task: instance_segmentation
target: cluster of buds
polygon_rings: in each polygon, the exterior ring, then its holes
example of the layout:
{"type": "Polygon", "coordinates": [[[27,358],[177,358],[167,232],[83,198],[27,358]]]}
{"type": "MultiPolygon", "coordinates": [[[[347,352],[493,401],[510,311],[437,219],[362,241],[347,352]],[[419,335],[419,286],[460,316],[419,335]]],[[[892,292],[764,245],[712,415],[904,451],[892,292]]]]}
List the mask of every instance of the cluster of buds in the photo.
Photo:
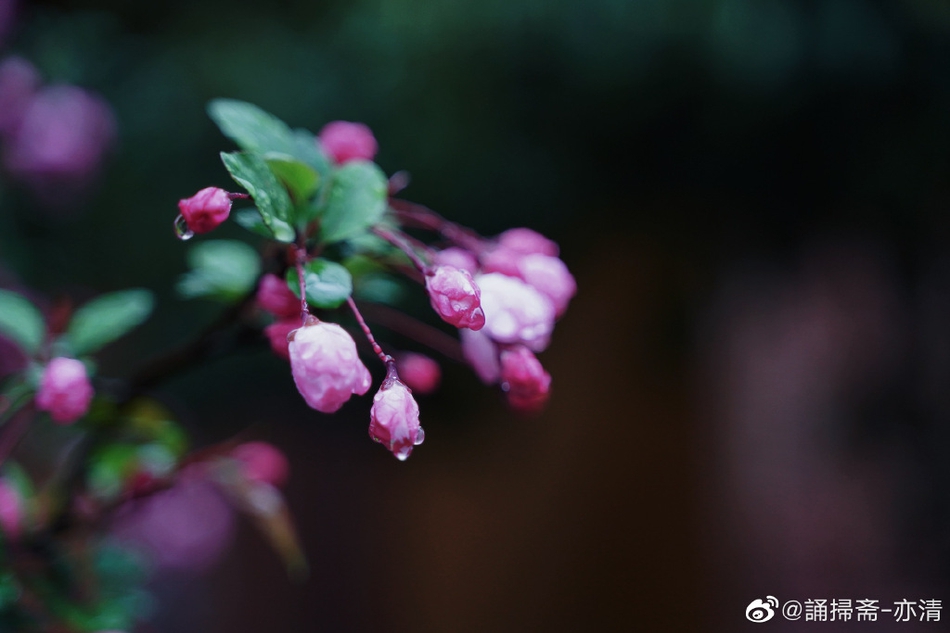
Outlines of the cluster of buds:
{"type": "MultiPolygon", "coordinates": [[[[384,214],[364,228],[410,260],[411,267],[393,264],[398,271],[423,284],[435,315],[458,330],[462,356],[486,384],[499,384],[512,408],[524,412],[538,412],[549,399],[551,378],[535,355],[548,347],[556,320],[562,316],[576,291],[576,282],[559,256],[559,245],[534,231],[521,227],[488,239],[444,219],[424,207],[393,197],[406,183],[394,176],[390,179],[384,214]],[[421,229],[439,234],[435,248],[408,234],[405,229],[421,229]]],[[[270,273],[260,277],[256,293],[256,305],[274,318],[263,330],[275,354],[290,361],[292,377],[308,406],[323,413],[335,413],[353,396],[367,393],[373,381],[369,370],[360,359],[353,337],[341,326],[311,314],[306,267],[315,252],[323,251],[319,206],[315,222],[296,222],[288,254],[286,278],[270,273]]],[[[403,460],[424,437],[413,392],[430,393],[438,387],[441,372],[436,361],[416,353],[388,355],[380,348],[347,289],[345,299],[387,373],[373,400],[369,435],[403,460]]],[[[336,171],[369,164],[379,147],[368,126],[337,120],[325,126],[315,140],[316,148],[336,171]]],[[[183,221],[189,234],[208,232],[229,218],[232,200],[255,197],[211,187],[179,202],[179,226],[183,221]]]]}

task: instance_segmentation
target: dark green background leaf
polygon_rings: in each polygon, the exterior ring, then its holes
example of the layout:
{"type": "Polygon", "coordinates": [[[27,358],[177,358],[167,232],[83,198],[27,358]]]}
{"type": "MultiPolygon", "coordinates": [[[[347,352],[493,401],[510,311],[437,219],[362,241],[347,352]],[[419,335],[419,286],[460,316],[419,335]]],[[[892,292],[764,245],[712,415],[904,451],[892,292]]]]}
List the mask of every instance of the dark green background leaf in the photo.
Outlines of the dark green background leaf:
{"type": "Polygon", "coordinates": [[[87,303],[76,311],[69,325],[66,336],[74,354],[82,355],[94,352],[106,344],[120,337],[146,320],[151,313],[154,306],[154,297],[150,291],[143,289],[132,289],[103,295],[87,303]]]}
{"type": "Polygon", "coordinates": [[[188,260],[192,270],[181,277],[177,285],[178,292],[186,298],[207,297],[228,301],[238,300],[252,290],[260,273],[260,258],[255,249],[243,242],[232,240],[214,240],[197,244],[189,251],[188,260]]]}
{"type": "Polygon", "coordinates": [[[28,300],[19,294],[6,290],[0,290],[0,333],[13,341],[27,353],[31,354],[35,353],[44,340],[46,328],[43,317],[37,308],[28,300]]]}

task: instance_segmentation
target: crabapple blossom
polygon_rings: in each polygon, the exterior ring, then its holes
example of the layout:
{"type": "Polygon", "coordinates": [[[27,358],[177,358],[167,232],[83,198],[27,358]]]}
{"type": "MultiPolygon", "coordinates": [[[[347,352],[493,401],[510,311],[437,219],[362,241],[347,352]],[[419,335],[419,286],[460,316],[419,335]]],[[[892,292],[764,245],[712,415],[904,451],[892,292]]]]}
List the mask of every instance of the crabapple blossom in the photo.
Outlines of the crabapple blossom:
{"type": "Polygon", "coordinates": [[[397,368],[401,379],[411,390],[425,395],[433,393],[438,388],[441,378],[441,370],[437,362],[431,358],[422,354],[407,352],[399,355],[396,359],[397,368]]]}
{"type": "Polygon", "coordinates": [[[409,388],[397,378],[387,377],[380,389],[374,397],[374,403],[371,410],[371,420],[369,432],[372,439],[384,445],[401,461],[407,459],[415,446],[423,442],[425,434],[419,423],[419,408],[409,388]]]}
{"type": "Polygon", "coordinates": [[[433,258],[433,263],[442,266],[451,266],[456,268],[473,274],[478,271],[478,262],[476,257],[471,251],[457,247],[450,247],[437,252],[433,258]]]}
{"type": "Polygon", "coordinates": [[[21,497],[15,488],[8,479],[2,478],[0,481],[0,528],[5,536],[10,539],[14,539],[18,538],[22,530],[23,524],[23,505],[21,497]]]}
{"type": "Polygon", "coordinates": [[[290,333],[300,327],[300,318],[292,318],[277,321],[265,327],[263,331],[265,335],[268,339],[272,350],[277,356],[289,360],[289,342],[288,337],[290,333]]]}
{"type": "Polygon", "coordinates": [[[560,316],[566,310],[570,300],[576,292],[577,288],[575,280],[561,259],[556,257],[540,254],[530,254],[522,257],[518,264],[519,277],[547,297],[554,306],[556,316],[560,316]]]}
{"type": "Polygon", "coordinates": [[[50,361],[44,370],[35,400],[37,409],[49,412],[52,419],[61,424],[71,423],[79,419],[88,411],[94,392],[89,380],[84,364],[76,359],[61,357],[57,357],[50,361]]]}
{"type": "Polygon", "coordinates": [[[338,324],[317,321],[296,330],[289,344],[289,353],[293,378],[299,391],[309,406],[324,413],[334,413],[354,394],[364,395],[371,385],[371,377],[368,370],[359,358],[353,338],[338,324]]]}
{"type": "Polygon", "coordinates": [[[228,192],[220,188],[214,187],[208,187],[199,191],[193,196],[179,201],[178,206],[182,216],[191,231],[197,234],[210,232],[228,219],[232,202],[228,192]]]}
{"type": "Polygon", "coordinates": [[[559,253],[559,248],[556,243],[533,230],[528,228],[521,227],[507,230],[498,236],[498,242],[500,246],[523,254],[542,254],[556,257],[559,253]]]}
{"type": "Polygon", "coordinates": [[[460,333],[460,337],[463,356],[481,380],[487,384],[493,384],[498,380],[500,372],[497,344],[483,331],[476,331],[462,329],[460,333]]]}
{"type": "Polygon", "coordinates": [[[514,408],[526,412],[532,412],[540,410],[547,401],[550,389],[551,377],[531,351],[523,345],[519,345],[501,352],[500,359],[502,388],[507,392],[509,404],[514,408]]]}
{"type": "Polygon", "coordinates": [[[443,320],[458,328],[481,329],[485,324],[485,314],[481,306],[479,287],[469,272],[450,266],[437,266],[426,275],[426,287],[432,307],[443,320]]]}
{"type": "Polygon", "coordinates": [[[301,302],[291,291],[284,280],[271,272],[262,277],[257,290],[256,299],[259,306],[280,318],[287,318],[299,316],[301,309],[301,302]]]}
{"type": "Polygon", "coordinates": [[[478,276],[477,282],[481,290],[481,300],[486,319],[484,331],[490,338],[499,343],[521,343],[536,351],[541,351],[547,347],[554,324],[555,314],[554,307],[548,298],[520,279],[497,273],[491,273],[478,276]]]}
{"type": "Polygon", "coordinates": [[[345,121],[333,121],[324,126],[319,133],[319,141],[324,150],[336,163],[341,164],[357,159],[372,160],[378,150],[378,145],[370,129],[365,124],[345,121]]]}
{"type": "Polygon", "coordinates": [[[285,484],[289,476],[289,464],[287,459],[281,451],[271,444],[260,441],[253,441],[240,444],[231,451],[231,456],[240,462],[243,475],[246,479],[265,483],[275,486],[281,486],[285,484]]]}

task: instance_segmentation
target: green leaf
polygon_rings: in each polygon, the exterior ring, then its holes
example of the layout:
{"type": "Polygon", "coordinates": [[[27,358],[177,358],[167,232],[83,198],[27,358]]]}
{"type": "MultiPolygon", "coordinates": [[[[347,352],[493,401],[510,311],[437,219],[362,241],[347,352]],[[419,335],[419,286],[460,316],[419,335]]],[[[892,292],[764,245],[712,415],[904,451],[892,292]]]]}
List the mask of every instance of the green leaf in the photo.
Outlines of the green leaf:
{"type": "Polygon", "coordinates": [[[267,153],[264,158],[267,164],[271,170],[290,192],[293,198],[298,204],[307,201],[317,190],[320,179],[319,175],[315,169],[289,155],[273,153],[267,153]]]}
{"type": "Polygon", "coordinates": [[[31,355],[36,352],[44,340],[46,329],[43,317],[39,310],[28,300],[19,294],[6,290],[0,290],[0,334],[9,338],[25,352],[31,355]]]}
{"type": "Polygon", "coordinates": [[[225,301],[237,300],[252,290],[260,273],[260,259],[254,248],[242,242],[233,240],[213,240],[197,244],[188,252],[188,261],[192,270],[181,277],[177,285],[178,292],[186,298],[201,297],[209,297],[225,301]]]}
{"type": "Polygon", "coordinates": [[[248,191],[254,200],[264,222],[277,237],[281,221],[288,225],[292,224],[293,204],[286,190],[262,158],[256,154],[239,152],[229,153],[221,152],[222,161],[234,180],[248,191]]]}
{"type": "Polygon", "coordinates": [[[255,208],[247,208],[236,211],[232,217],[239,225],[255,234],[271,239],[287,243],[293,243],[295,236],[294,229],[288,224],[276,218],[272,218],[272,224],[274,227],[274,231],[265,223],[259,211],[255,208]]]}
{"type": "Polygon", "coordinates": [[[286,152],[287,146],[293,142],[293,132],[282,120],[250,103],[227,99],[217,99],[208,103],[208,114],[221,130],[223,134],[231,139],[239,146],[247,151],[263,153],[270,151],[286,152]]]}
{"type": "Polygon", "coordinates": [[[305,129],[291,130],[282,120],[252,104],[237,100],[220,99],[209,102],[208,113],[224,134],[244,150],[265,154],[273,152],[288,155],[311,167],[323,177],[330,172],[330,163],[326,156],[316,144],[314,135],[305,129]]]}
{"type": "Polygon", "coordinates": [[[337,242],[357,236],[376,223],[382,217],[386,207],[387,181],[383,172],[373,163],[366,161],[351,161],[339,168],[334,174],[326,209],[321,220],[321,236],[324,242],[337,242]]]}
{"type": "MultiPolygon", "coordinates": [[[[304,265],[307,300],[309,304],[317,308],[332,309],[340,306],[352,294],[352,279],[348,270],[340,264],[324,259],[316,259],[304,265]]],[[[299,280],[296,268],[292,267],[288,269],[286,279],[291,290],[299,299],[299,280]]]]}
{"type": "Polygon", "coordinates": [[[85,304],[73,315],[66,333],[66,338],[74,355],[85,355],[96,351],[106,344],[120,337],[146,320],[153,310],[154,298],[150,291],[143,289],[132,289],[103,295],[85,304]]]}

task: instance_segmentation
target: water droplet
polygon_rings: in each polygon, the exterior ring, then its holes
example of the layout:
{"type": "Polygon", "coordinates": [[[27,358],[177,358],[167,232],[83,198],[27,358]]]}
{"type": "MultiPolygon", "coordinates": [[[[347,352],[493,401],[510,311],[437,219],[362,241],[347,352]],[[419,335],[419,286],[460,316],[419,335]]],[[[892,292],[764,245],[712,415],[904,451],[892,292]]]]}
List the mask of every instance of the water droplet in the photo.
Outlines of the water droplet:
{"type": "Polygon", "coordinates": [[[425,438],[425,432],[421,426],[418,430],[414,444],[414,445],[418,446],[418,445],[422,444],[425,438]]]}
{"type": "Polygon", "coordinates": [[[194,236],[194,233],[188,226],[183,215],[179,214],[174,221],[174,229],[176,237],[182,241],[186,241],[190,239],[194,236]]]}
{"type": "Polygon", "coordinates": [[[399,449],[394,452],[395,457],[400,461],[405,461],[411,453],[411,447],[407,447],[405,448],[399,449]]]}

